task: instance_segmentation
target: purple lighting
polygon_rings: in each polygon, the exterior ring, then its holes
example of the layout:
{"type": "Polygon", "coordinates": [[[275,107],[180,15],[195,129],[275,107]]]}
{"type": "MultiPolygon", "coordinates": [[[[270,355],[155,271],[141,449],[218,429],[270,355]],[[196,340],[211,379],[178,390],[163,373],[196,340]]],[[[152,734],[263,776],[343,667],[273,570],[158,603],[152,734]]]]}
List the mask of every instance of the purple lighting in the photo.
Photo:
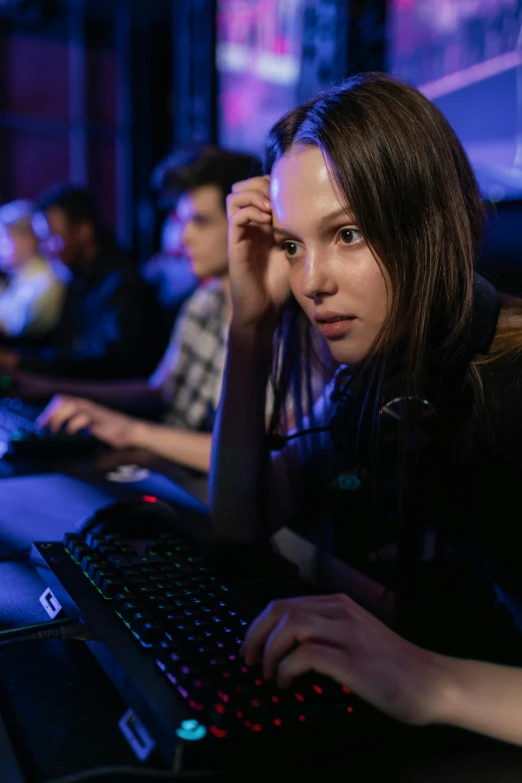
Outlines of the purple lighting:
{"type": "Polygon", "coordinates": [[[417,87],[442,110],[464,145],[474,169],[483,195],[493,201],[522,197],[522,32],[522,8],[518,0],[479,0],[469,3],[458,3],[453,0],[391,0],[389,19],[389,70],[417,87]]]}

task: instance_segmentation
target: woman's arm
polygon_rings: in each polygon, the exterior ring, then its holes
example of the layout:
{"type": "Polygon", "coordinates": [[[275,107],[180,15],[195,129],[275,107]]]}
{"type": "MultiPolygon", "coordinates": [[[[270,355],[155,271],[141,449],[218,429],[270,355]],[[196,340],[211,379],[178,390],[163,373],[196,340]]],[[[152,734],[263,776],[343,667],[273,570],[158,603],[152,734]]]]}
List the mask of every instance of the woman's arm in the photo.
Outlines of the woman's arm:
{"type": "Polygon", "coordinates": [[[243,541],[267,537],[277,524],[272,515],[286,502],[287,483],[266,463],[265,410],[267,384],[272,356],[271,345],[275,322],[290,294],[287,263],[273,237],[269,181],[265,176],[235,184],[226,202],[229,222],[229,270],[233,315],[230,329],[227,361],[220,405],[214,431],[211,465],[210,492],[211,519],[219,535],[243,541]],[[270,502],[269,488],[275,484],[280,497],[277,504],[270,502]]]}
{"type": "Polygon", "coordinates": [[[266,452],[265,405],[271,357],[271,331],[238,329],[232,324],[229,337],[228,352],[220,405],[214,428],[211,464],[210,485],[211,518],[218,533],[224,537],[240,540],[252,540],[258,537],[267,537],[281,526],[283,520],[292,514],[293,502],[290,484],[285,473],[283,460],[270,461],[266,452]]]}
{"type": "Polygon", "coordinates": [[[326,675],[348,687],[379,710],[405,723],[413,725],[445,724],[474,731],[501,740],[522,745],[522,669],[448,657],[425,650],[405,640],[345,595],[340,594],[297,598],[273,602],[254,622],[247,632],[242,650],[247,666],[262,660],[265,679],[275,679],[279,687],[288,687],[296,677],[310,671],[326,675]]]}
{"type": "Polygon", "coordinates": [[[443,675],[442,697],[436,722],[467,729],[505,741],[522,745],[522,669],[475,661],[450,658],[441,658],[441,668],[443,675]]]}

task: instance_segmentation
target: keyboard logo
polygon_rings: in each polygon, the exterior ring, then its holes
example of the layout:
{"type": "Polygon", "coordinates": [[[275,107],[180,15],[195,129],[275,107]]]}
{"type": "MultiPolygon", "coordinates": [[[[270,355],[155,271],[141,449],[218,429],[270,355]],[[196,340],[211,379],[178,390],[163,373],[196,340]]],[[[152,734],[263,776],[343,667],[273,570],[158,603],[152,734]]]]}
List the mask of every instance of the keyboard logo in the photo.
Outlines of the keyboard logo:
{"type": "Polygon", "coordinates": [[[192,719],[182,721],[181,727],[176,730],[176,735],[183,740],[192,741],[201,740],[207,733],[207,729],[196,720],[192,719]]]}
{"type": "Polygon", "coordinates": [[[62,610],[61,606],[49,587],[42,594],[39,598],[39,600],[42,605],[51,619],[52,620],[56,618],[62,610]]]}
{"type": "Polygon", "coordinates": [[[141,761],[146,761],[156,746],[156,743],[145,727],[134,713],[132,709],[128,709],[122,718],[119,723],[119,728],[137,757],[141,761]]]}

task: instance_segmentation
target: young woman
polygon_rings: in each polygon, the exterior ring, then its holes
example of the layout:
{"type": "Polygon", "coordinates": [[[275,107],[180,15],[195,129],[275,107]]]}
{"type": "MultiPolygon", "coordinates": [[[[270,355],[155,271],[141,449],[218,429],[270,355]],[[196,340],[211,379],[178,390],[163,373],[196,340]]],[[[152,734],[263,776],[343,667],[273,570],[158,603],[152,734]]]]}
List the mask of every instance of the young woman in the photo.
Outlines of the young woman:
{"type": "Polygon", "coordinates": [[[446,723],[522,744],[521,596],[516,529],[511,507],[517,507],[520,466],[522,343],[522,308],[500,297],[474,270],[482,230],[483,209],[472,170],[458,140],[440,112],[415,90],[380,74],[362,75],[290,112],[273,128],[267,146],[267,176],[238,183],[228,200],[230,273],[233,305],[226,376],[213,447],[211,506],[214,525],[221,535],[246,540],[265,539],[286,524],[306,525],[325,556],[335,553],[349,564],[347,594],[306,597],[272,603],[248,630],[243,650],[247,663],[262,659],[265,673],[283,687],[310,668],[334,678],[389,715],[413,724],[446,723]],[[322,338],[339,370],[306,421],[300,413],[307,408],[315,330],[322,338]],[[264,431],[265,390],[273,365],[276,407],[271,431],[264,431]],[[289,396],[298,427],[283,438],[289,396]]]}

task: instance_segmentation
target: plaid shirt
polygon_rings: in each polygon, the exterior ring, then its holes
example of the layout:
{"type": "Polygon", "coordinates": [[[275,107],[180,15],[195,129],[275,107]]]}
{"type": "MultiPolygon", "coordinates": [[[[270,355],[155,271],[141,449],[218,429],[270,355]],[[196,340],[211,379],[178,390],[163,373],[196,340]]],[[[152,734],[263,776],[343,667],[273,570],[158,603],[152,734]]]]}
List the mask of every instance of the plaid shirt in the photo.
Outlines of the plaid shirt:
{"type": "Polygon", "coordinates": [[[168,349],[160,365],[150,380],[152,387],[162,387],[164,399],[170,405],[164,423],[178,428],[205,431],[211,430],[221,391],[225,360],[228,326],[225,320],[226,315],[225,296],[219,281],[211,280],[199,286],[184,304],[176,320],[168,349]]]}

